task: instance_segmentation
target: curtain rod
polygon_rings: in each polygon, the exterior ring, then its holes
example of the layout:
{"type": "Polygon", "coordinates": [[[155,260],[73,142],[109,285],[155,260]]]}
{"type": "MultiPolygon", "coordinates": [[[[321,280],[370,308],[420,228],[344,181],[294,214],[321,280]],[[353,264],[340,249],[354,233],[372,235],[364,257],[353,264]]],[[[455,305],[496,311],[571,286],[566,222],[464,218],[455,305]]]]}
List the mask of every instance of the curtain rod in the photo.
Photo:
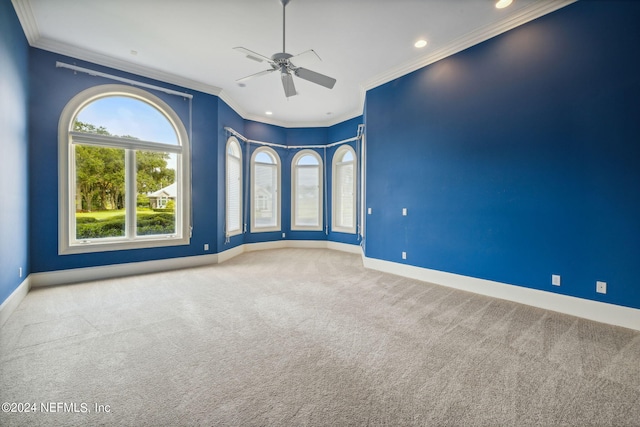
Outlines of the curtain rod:
{"type": "Polygon", "coordinates": [[[57,61],[56,64],[56,68],[64,68],[79,72],[82,72],[91,75],[105,78],[149,89],[160,91],[169,94],[192,99],[193,95],[186,93],[180,92],[165,88],[129,79],[124,78],[94,70],[73,65],[57,61]]]}
{"type": "Polygon", "coordinates": [[[290,146],[274,143],[248,139],[244,136],[230,127],[224,127],[225,130],[237,137],[245,142],[288,149],[320,148],[327,148],[361,139],[362,135],[360,134],[357,136],[349,138],[339,141],[335,142],[325,145],[312,145],[294,146],[290,146]]]}

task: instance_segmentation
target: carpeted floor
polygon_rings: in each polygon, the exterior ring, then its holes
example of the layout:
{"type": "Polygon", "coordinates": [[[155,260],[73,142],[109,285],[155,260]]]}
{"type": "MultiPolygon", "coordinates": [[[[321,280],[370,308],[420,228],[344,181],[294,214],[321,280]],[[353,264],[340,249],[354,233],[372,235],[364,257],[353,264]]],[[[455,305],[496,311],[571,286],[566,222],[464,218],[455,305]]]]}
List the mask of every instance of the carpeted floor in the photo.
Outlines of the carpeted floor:
{"type": "Polygon", "coordinates": [[[32,413],[0,412],[0,426],[100,425],[161,426],[197,425],[218,426],[357,426],[361,425],[498,426],[557,425],[640,426],[640,333],[543,310],[363,269],[359,256],[327,250],[285,249],[246,253],[221,265],[60,287],[36,289],[30,292],[0,331],[0,402],[16,403],[11,409],[24,410],[27,402],[32,413]]]}

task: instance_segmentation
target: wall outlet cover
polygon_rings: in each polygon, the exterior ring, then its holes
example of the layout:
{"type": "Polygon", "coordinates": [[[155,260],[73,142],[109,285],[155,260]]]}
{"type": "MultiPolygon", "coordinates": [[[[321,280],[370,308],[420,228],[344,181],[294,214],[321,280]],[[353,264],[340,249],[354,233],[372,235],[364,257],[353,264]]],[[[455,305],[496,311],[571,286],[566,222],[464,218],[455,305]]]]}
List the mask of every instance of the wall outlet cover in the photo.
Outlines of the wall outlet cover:
{"type": "Polygon", "coordinates": [[[607,284],[606,282],[598,281],[596,283],[596,292],[599,293],[606,294],[607,292],[607,284]]]}

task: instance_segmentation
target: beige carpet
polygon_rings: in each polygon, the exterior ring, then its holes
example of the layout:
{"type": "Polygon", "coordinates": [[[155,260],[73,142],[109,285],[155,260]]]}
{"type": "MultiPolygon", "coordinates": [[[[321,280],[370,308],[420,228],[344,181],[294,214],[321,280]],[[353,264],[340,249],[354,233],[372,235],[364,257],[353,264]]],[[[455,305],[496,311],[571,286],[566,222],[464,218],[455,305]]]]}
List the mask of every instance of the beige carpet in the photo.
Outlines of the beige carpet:
{"type": "Polygon", "coordinates": [[[0,402],[35,404],[36,413],[0,413],[1,426],[76,425],[340,426],[379,425],[524,426],[529,425],[640,426],[640,333],[512,303],[363,269],[359,256],[326,250],[287,249],[248,253],[216,266],[60,287],[32,290],[0,331],[0,402]]]}

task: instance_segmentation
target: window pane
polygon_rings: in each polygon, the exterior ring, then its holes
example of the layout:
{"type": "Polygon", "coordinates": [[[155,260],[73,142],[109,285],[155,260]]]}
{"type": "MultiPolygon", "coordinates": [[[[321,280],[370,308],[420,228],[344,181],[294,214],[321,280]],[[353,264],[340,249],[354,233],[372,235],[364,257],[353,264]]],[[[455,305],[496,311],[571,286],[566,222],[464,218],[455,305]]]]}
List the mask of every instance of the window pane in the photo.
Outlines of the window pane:
{"type": "Polygon", "coordinates": [[[336,169],[337,190],[336,209],[336,218],[337,226],[341,227],[350,228],[354,226],[353,221],[354,205],[353,182],[353,163],[347,163],[343,164],[339,164],[336,169]]]}
{"type": "Polygon", "coordinates": [[[240,208],[240,203],[242,191],[241,186],[241,171],[240,158],[229,155],[227,159],[227,232],[231,232],[240,230],[240,219],[241,215],[240,208]]]}
{"type": "Polygon", "coordinates": [[[75,131],[133,138],[143,140],[178,145],[178,140],[175,130],[169,121],[159,110],[147,103],[134,98],[123,96],[109,96],[93,101],[80,111],[74,124],[75,131]]]}
{"type": "Polygon", "coordinates": [[[260,152],[256,154],[255,158],[255,162],[260,163],[267,163],[271,164],[275,162],[274,161],[273,159],[268,153],[264,152],[260,152]]]}
{"type": "Polygon", "coordinates": [[[254,199],[253,203],[254,219],[255,228],[266,227],[273,227],[277,226],[277,169],[276,165],[256,163],[254,171],[254,199]]]}
{"type": "Polygon", "coordinates": [[[136,183],[137,191],[136,214],[136,234],[140,236],[144,235],[175,234],[177,191],[176,176],[177,154],[149,151],[136,151],[136,183]]]}
{"type": "MultiPolygon", "coordinates": [[[[319,180],[319,168],[316,166],[296,166],[296,187],[295,224],[301,226],[319,226],[320,222],[319,205],[320,207],[319,180]]],[[[301,160],[307,157],[314,158],[311,156],[304,156],[301,160]]]]}
{"type": "Polygon", "coordinates": [[[121,237],[125,235],[125,213],[124,209],[125,195],[125,149],[97,147],[92,146],[74,145],[75,167],[75,222],[76,226],[75,235],[77,240],[94,239],[110,237],[121,237]]]}
{"type": "Polygon", "coordinates": [[[297,165],[319,165],[318,159],[315,156],[311,155],[304,155],[298,160],[297,165]]]}

